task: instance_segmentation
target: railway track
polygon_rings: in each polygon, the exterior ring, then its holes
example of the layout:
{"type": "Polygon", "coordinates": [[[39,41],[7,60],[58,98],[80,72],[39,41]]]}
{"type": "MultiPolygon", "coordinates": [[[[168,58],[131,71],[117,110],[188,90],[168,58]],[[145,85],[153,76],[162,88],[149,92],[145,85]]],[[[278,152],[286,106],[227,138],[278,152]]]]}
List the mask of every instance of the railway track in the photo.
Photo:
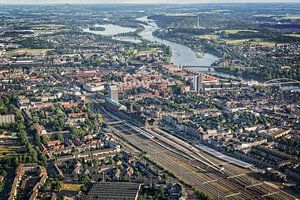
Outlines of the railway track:
{"type": "Polygon", "coordinates": [[[229,180],[228,177],[235,175],[230,171],[225,169],[223,174],[219,170],[218,163],[214,163],[216,159],[211,159],[211,156],[201,152],[197,149],[188,144],[184,145],[176,139],[169,136],[164,136],[156,130],[149,131],[136,127],[136,128],[122,120],[118,120],[110,113],[104,112],[100,109],[96,110],[105,115],[108,120],[112,119],[111,127],[113,131],[118,133],[122,138],[132,145],[143,151],[145,151],[151,159],[160,164],[162,167],[171,172],[178,178],[197,189],[205,192],[214,199],[241,199],[294,199],[280,192],[276,195],[273,189],[264,185],[260,185],[246,189],[246,186],[252,185],[253,181],[248,177],[238,177],[229,180]],[[149,137],[150,135],[154,137],[149,137]]]}

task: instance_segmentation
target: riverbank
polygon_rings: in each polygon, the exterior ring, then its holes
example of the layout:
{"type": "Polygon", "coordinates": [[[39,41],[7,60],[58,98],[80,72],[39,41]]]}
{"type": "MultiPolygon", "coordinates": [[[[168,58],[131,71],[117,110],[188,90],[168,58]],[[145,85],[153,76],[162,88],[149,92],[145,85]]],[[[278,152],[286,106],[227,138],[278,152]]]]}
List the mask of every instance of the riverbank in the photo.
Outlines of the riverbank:
{"type": "Polygon", "coordinates": [[[211,54],[204,54],[200,57],[196,55],[196,54],[190,47],[174,42],[166,40],[159,38],[152,34],[154,33],[154,32],[159,30],[159,28],[156,23],[152,20],[151,20],[146,17],[138,18],[138,20],[148,25],[144,25],[145,29],[138,34],[144,39],[153,42],[157,42],[165,45],[170,47],[172,54],[171,58],[171,62],[175,65],[190,66],[206,66],[206,67],[210,66],[219,59],[219,58],[211,54]]]}

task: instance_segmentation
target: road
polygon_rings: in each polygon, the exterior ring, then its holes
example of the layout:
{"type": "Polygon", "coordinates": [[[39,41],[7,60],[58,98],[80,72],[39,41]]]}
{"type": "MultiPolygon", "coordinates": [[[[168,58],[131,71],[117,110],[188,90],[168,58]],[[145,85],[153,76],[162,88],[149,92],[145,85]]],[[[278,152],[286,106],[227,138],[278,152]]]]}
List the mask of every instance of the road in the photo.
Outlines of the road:
{"type": "Polygon", "coordinates": [[[214,199],[250,199],[295,199],[288,194],[274,188],[262,182],[259,182],[247,174],[252,172],[248,169],[243,169],[217,159],[181,140],[159,129],[148,130],[138,127],[133,124],[122,119],[107,111],[97,104],[94,105],[95,110],[103,115],[113,132],[126,143],[131,145],[137,149],[146,153],[149,158],[171,173],[180,180],[207,194],[214,199]]]}

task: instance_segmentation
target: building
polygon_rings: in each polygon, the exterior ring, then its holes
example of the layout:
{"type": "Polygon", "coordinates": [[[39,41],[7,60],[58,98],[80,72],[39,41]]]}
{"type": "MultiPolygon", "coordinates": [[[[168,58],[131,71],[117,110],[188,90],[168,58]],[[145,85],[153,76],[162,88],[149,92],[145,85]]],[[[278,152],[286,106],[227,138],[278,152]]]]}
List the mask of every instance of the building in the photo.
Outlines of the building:
{"type": "Polygon", "coordinates": [[[16,122],[15,121],[15,115],[11,114],[9,115],[0,115],[0,125],[3,124],[8,124],[16,122]]]}
{"type": "Polygon", "coordinates": [[[26,194],[28,198],[27,199],[32,200],[37,199],[38,194],[39,190],[43,185],[45,183],[48,176],[47,174],[47,170],[45,168],[34,163],[30,163],[26,164],[19,164],[15,172],[15,177],[12,184],[10,193],[9,194],[8,200],[23,199],[25,199],[24,193],[25,194],[26,194]]]}
{"type": "Polygon", "coordinates": [[[95,92],[104,90],[104,85],[100,84],[92,83],[94,84],[88,83],[84,84],[83,85],[83,89],[89,92],[95,92]]]}
{"type": "Polygon", "coordinates": [[[127,109],[126,106],[123,105],[116,101],[115,101],[110,98],[106,97],[105,99],[105,103],[104,105],[107,109],[116,111],[125,110],[127,109]]]}
{"type": "Polygon", "coordinates": [[[196,90],[196,92],[200,90],[202,87],[202,76],[200,75],[195,75],[197,76],[193,76],[193,88],[195,92],[196,90]]]}
{"type": "Polygon", "coordinates": [[[109,86],[109,95],[110,99],[116,102],[118,102],[118,86],[114,85],[110,85],[112,86],[109,86]]]}
{"type": "Polygon", "coordinates": [[[141,186],[140,184],[125,182],[100,182],[94,184],[85,199],[86,200],[108,200],[106,199],[113,200],[122,200],[126,199],[127,200],[137,200],[138,196],[141,186]]]}

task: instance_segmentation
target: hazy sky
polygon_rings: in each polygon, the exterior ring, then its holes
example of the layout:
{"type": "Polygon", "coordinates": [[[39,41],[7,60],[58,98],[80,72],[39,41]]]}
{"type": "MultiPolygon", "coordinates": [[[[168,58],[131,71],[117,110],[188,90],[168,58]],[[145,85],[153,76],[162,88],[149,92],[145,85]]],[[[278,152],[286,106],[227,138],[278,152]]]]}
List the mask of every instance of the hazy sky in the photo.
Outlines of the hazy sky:
{"type": "Polygon", "coordinates": [[[0,0],[0,4],[38,4],[59,3],[68,3],[72,4],[72,3],[76,4],[97,3],[183,3],[181,4],[186,3],[184,4],[191,3],[224,3],[222,2],[230,3],[234,3],[241,2],[245,3],[252,2],[299,2],[300,4],[300,0],[0,0]]]}

